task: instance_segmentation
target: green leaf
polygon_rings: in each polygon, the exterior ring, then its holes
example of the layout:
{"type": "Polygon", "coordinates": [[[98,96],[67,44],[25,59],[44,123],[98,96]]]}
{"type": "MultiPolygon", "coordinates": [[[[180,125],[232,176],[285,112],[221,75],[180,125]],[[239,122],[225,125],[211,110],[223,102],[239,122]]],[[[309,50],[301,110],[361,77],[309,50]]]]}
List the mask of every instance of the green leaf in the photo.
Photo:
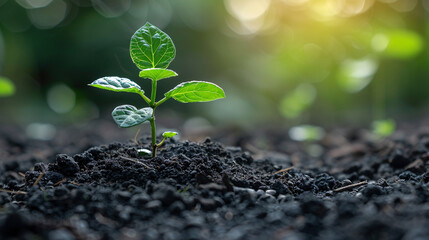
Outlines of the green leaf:
{"type": "Polygon", "coordinates": [[[165,132],[161,135],[165,138],[170,138],[175,136],[179,133],[175,132],[167,131],[165,132]]]}
{"type": "Polygon", "coordinates": [[[90,84],[88,85],[94,87],[111,91],[120,92],[142,93],[144,93],[144,92],[140,87],[139,85],[132,81],[126,78],[114,77],[104,77],[96,80],[90,84]]]}
{"type": "Polygon", "coordinates": [[[131,39],[130,48],[130,52],[132,60],[136,64],[138,68],[142,69],[153,68],[167,68],[171,62],[174,58],[176,52],[175,47],[170,37],[165,33],[156,27],[151,24],[147,22],[144,26],[137,30],[131,39]]]}
{"type": "Polygon", "coordinates": [[[198,102],[204,102],[216,100],[225,97],[225,94],[222,88],[221,88],[215,84],[207,82],[201,81],[191,81],[189,82],[185,82],[178,85],[173,89],[164,94],[166,98],[172,98],[178,101],[183,103],[198,102]]]}
{"type": "Polygon", "coordinates": [[[159,68],[151,68],[149,69],[145,69],[140,72],[139,76],[143,78],[147,78],[151,79],[155,81],[172,77],[178,76],[178,74],[172,70],[159,68]]]}
{"type": "Polygon", "coordinates": [[[150,156],[152,155],[152,151],[151,151],[147,149],[138,149],[137,151],[139,156],[150,156]]]}
{"type": "Polygon", "coordinates": [[[153,111],[150,107],[139,109],[131,105],[122,105],[115,108],[112,113],[112,116],[114,120],[118,125],[119,127],[126,128],[134,126],[142,123],[152,118],[153,111]]]}
{"type": "Polygon", "coordinates": [[[15,92],[15,87],[13,83],[8,79],[3,77],[0,77],[0,97],[5,97],[12,96],[15,92]]]}

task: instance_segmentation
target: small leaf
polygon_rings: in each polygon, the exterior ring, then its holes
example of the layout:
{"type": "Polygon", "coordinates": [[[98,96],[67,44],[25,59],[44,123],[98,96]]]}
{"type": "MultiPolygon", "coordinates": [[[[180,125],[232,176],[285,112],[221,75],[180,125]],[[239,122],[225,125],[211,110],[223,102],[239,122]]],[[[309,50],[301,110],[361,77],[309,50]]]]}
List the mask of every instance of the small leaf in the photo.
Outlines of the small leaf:
{"type": "Polygon", "coordinates": [[[167,131],[165,132],[161,135],[165,138],[170,138],[175,136],[179,133],[175,132],[167,131]]]}
{"type": "Polygon", "coordinates": [[[158,28],[149,23],[147,23],[135,32],[131,39],[130,48],[130,52],[132,60],[136,64],[139,69],[156,68],[167,68],[168,66],[174,58],[176,53],[175,47],[170,37],[165,33],[158,28]]]}
{"type": "Polygon", "coordinates": [[[207,82],[201,81],[191,81],[189,82],[185,82],[178,85],[173,89],[164,94],[166,98],[173,98],[178,101],[183,103],[198,102],[204,102],[216,100],[225,97],[225,94],[222,88],[221,88],[215,84],[207,82]]]}
{"type": "Polygon", "coordinates": [[[15,87],[13,83],[8,79],[3,77],[0,77],[0,97],[5,97],[12,96],[15,92],[15,87]]]}
{"type": "Polygon", "coordinates": [[[152,155],[152,151],[151,151],[147,149],[138,149],[137,151],[139,156],[145,156],[143,157],[147,156],[151,156],[152,155]]]}
{"type": "Polygon", "coordinates": [[[173,71],[168,69],[156,68],[152,68],[148,69],[145,69],[140,72],[139,76],[143,78],[147,78],[151,79],[155,81],[172,77],[178,76],[176,72],[173,71]]]}
{"type": "Polygon", "coordinates": [[[89,85],[97,88],[118,92],[123,92],[140,93],[144,93],[144,92],[137,83],[134,82],[126,78],[114,77],[104,77],[96,80],[90,84],[89,85]]]}
{"type": "Polygon", "coordinates": [[[139,109],[131,105],[122,105],[115,108],[112,113],[112,116],[114,120],[118,125],[119,127],[126,128],[134,126],[142,123],[152,118],[153,111],[150,107],[139,109]]]}

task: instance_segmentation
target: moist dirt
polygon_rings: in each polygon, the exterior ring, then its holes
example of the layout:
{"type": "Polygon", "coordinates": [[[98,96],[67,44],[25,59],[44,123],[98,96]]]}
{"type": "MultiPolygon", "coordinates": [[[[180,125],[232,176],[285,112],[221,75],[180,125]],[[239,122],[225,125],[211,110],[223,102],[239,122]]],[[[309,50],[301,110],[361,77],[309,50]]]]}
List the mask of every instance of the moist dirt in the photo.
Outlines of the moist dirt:
{"type": "Polygon", "coordinates": [[[32,141],[19,137],[10,130],[2,129],[0,180],[0,239],[48,239],[52,240],[93,239],[221,239],[225,240],[252,239],[400,239],[408,240],[429,239],[429,170],[429,131],[415,129],[410,134],[398,134],[391,138],[374,140],[363,130],[332,130],[320,141],[300,143],[289,140],[285,132],[265,130],[248,135],[231,136],[227,134],[198,142],[184,141],[175,138],[167,140],[154,159],[139,156],[138,149],[151,147],[149,136],[144,136],[137,140],[111,141],[123,137],[118,135],[104,136],[93,134],[89,138],[71,128],[62,135],[68,141],[32,141]]]}

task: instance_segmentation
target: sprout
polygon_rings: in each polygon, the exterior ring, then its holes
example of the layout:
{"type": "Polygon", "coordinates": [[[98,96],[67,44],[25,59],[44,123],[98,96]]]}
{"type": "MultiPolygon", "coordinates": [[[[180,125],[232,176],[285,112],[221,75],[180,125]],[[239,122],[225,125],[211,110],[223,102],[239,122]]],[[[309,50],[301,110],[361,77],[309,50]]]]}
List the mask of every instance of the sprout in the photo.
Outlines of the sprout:
{"type": "MultiPolygon", "coordinates": [[[[164,143],[165,139],[175,136],[177,132],[163,132],[163,139],[160,143],[156,144],[155,109],[170,98],[183,103],[198,102],[205,102],[217,100],[226,97],[223,89],[213,83],[202,81],[195,81],[183,82],[164,94],[164,98],[156,102],[157,86],[159,80],[165,79],[178,76],[177,73],[167,68],[174,58],[176,53],[175,47],[170,37],[166,33],[149,23],[147,23],[135,32],[131,39],[130,48],[130,52],[132,60],[141,71],[139,75],[141,78],[150,79],[152,83],[151,96],[147,97],[144,90],[136,83],[126,78],[114,77],[104,77],[96,80],[88,85],[90,86],[110,91],[134,93],[139,94],[149,106],[141,109],[131,105],[124,105],[116,107],[112,113],[112,117],[119,127],[126,128],[149,122],[151,126],[152,144],[152,157],[156,157],[156,150],[164,143]]],[[[144,155],[149,152],[141,150],[139,154],[144,155]]]]}

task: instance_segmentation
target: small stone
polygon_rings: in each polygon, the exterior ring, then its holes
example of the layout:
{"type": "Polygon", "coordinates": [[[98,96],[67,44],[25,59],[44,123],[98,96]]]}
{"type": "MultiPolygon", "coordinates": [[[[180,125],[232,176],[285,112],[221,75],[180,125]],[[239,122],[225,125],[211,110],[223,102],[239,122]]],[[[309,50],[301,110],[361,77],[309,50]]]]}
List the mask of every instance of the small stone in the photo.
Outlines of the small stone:
{"type": "Polygon", "coordinates": [[[267,190],[266,189],[265,193],[270,195],[275,196],[276,195],[276,191],[271,189],[267,190]]]}
{"type": "Polygon", "coordinates": [[[209,184],[205,184],[199,185],[199,188],[206,189],[213,191],[220,192],[226,192],[227,190],[227,188],[223,185],[218,184],[214,183],[207,183],[209,184]]]}
{"type": "Polygon", "coordinates": [[[352,181],[348,179],[346,179],[341,182],[342,186],[347,186],[352,184],[352,181]]]}
{"type": "Polygon", "coordinates": [[[420,159],[418,159],[414,161],[406,166],[405,169],[417,174],[421,174],[421,173],[425,172],[425,163],[420,159]]]}
{"type": "Polygon", "coordinates": [[[152,210],[156,210],[161,208],[162,206],[162,202],[158,200],[155,200],[151,201],[147,203],[146,203],[144,207],[147,209],[152,210]]]}
{"type": "Polygon", "coordinates": [[[43,178],[47,180],[49,183],[49,181],[53,183],[54,184],[64,179],[64,175],[63,175],[60,173],[52,171],[48,171],[45,173],[43,178]]]}
{"type": "Polygon", "coordinates": [[[410,162],[411,162],[409,158],[405,157],[401,151],[400,150],[396,150],[392,155],[389,160],[389,162],[392,167],[397,169],[406,167],[410,162]]]}
{"type": "Polygon", "coordinates": [[[384,194],[382,187],[373,184],[369,184],[368,186],[363,189],[362,193],[365,197],[369,198],[373,196],[376,196],[384,194]]]}
{"type": "Polygon", "coordinates": [[[155,199],[160,200],[163,204],[164,206],[168,206],[172,204],[172,203],[176,201],[181,200],[181,196],[178,194],[176,190],[169,186],[161,184],[161,185],[157,186],[159,187],[152,195],[153,199],[155,199]]]}
{"type": "Polygon", "coordinates": [[[146,193],[141,193],[136,195],[135,195],[131,198],[130,203],[134,206],[138,206],[143,205],[150,201],[151,200],[150,196],[146,193]]]}
{"type": "Polygon", "coordinates": [[[45,172],[47,167],[45,163],[36,163],[34,166],[34,171],[43,172],[45,172]]]}
{"type": "Polygon", "coordinates": [[[273,196],[269,194],[266,194],[264,195],[258,198],[260,199],[257,200],[262,201],[264,201],[270,203],[276,203],[277,201],[277,199],[273,196]]]}
{"type": "Polygon", "coordinates": [[[87,152],[85,152],[81,154],[77,154],[73,156],[73,158],[79,165],[80,166],[84,166],[88,164],[90,162],[94,160],[94,158],[91,153],[87,152]]]}
{"type": "Polygon", "coordinates": [[[201,205],[201,206],[203,209],[208,211],[216,209],[217,207],[216,201],[212,199],[205,198],[202,198],[198,199],[198,200],[201,205]]]}
{"type": "Polygon", "coordinates": [[[49,231],[48,238],[48,239],[53,240],[73,240],[76,238],[66,229],[64,229],[60,228],[62,229],[57,229],[50,232],[49,231]]]}
{"type": "Polygon", "coordinates": [[[415,177],[415,174],[409,171],[406,171],[402,172],[400,175],[399,173],[399,177],[400,179],[409,180],[414,177],[415,177]]]}
{"type": "Polygon", "coordinates": [[[182,202],[178,201],[177,201],[173,203],[169,208],[170,213],[175,215],[179,215],[184,209],[185,211],[185,206],[182,202]]]}
{"type": "Polygon", "coordinates": [[[256,195],[261,196],[265,195],[265,192],[261,189],[259,189],[256,191],[256,195]]]}
{"type": "Polygon", "coordinates": [[[59,172],[68,177],[72,177],[73,176],[80,171],[80,169],[79,165],[75,162],[73,158],[65,154],[58,154],[56,158],[56,165],[57,165],[55,170],[59,172]]]}
{"type": "Polygon", "coordinates": [[[276,182],[271,186],[273,190],[275,190],[277,193],[282,194],[286,194],[290,193],[289,189],[288,189],[287,185],[284,184],[278,181],[276,182]]]}
{"type": "Polygon", "coordinates": [[[113,194],[118,201],[124,202],[128,202],[131,198],[131,193],[127,191],[114,191],[113,194]]]}

